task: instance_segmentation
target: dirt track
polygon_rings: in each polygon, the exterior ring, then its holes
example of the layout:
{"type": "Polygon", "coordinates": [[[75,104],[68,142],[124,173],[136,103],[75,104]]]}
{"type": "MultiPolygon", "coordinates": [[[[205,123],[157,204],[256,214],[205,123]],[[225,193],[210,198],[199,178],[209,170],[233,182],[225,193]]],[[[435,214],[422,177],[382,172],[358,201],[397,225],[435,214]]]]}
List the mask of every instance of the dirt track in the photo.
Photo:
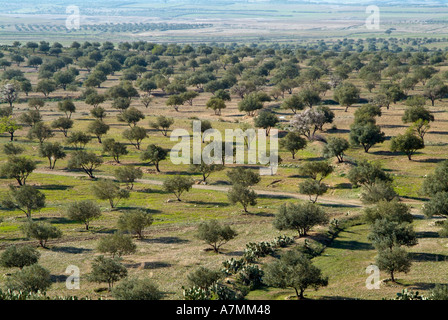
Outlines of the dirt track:
{"type": "MultiPolygon", "coordinates": [[[[349,206],[354,207],[364,207],[360,200],[342,199],[326,197],[319,197],[318,202],[325,204],[332,204],[349,206]]],[[[309,200],[308,196],[295,193],[291,193],[278,191],[254,190],[258,195],[265,196],[277,197],[292,198],[303,200],[309,200]]],[[[81,177],[85,177],[85,174],[76,173],[57,170],[45,170],[42,169],[33,171],[36,173],[62,176],[81,177]]],[[[227,192],[231,188],[228,186],[204,185],[193,185],[193,188],[196,189],[209,190],[221,192],[227,192]]],[[[153,185],[163,185],[163,181],[147,179],[140,179],[135,181],[138,183],[153,185]]],[[[97,175],[96,178],[109,179],[116,179],[112,176],[97,175]]]]}

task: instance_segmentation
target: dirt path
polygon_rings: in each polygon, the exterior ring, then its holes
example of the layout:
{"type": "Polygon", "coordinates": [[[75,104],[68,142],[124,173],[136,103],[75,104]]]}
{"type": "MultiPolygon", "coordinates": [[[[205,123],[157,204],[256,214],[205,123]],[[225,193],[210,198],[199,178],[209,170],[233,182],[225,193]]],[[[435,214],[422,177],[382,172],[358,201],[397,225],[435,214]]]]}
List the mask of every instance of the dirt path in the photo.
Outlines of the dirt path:
{"type": "MultiPolygon", "coordinates": [[[[334,198],[326,197],[319,197],[318,202],[324,204],[344,206],[357,208],[365,206],[359,200],[347,199],[334,198]]],[[[308,196],[300,194],[280,191],[253,190],[259,195],[269,197],[291,198],[303,200],[309,200],[308,196]]],[[[79,177],[85,177],[85,174],[55,170],[48,170],[41,169],[33,171],[36,173],[60,176],[79,177]]],[[[228,192],[230,186],[202,185],[193,185],[193,189],[208,190],[222,192],[228,192]]],[[[163,185],[163,181],[147,179],[140,179],[135,181],[137,183],[162,186],[163,185]]],[[[112,176],[102,175],[97,175],[96,178],[109,179],[116,179],[112,176]]]]}

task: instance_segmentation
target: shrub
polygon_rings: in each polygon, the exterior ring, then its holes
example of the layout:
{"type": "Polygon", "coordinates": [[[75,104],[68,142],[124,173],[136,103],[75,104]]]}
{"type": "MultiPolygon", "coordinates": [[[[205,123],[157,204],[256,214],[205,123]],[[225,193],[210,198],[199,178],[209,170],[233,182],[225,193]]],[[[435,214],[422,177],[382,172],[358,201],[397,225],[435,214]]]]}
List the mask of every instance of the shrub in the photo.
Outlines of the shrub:
{"type": "Polygon", "coordinates": [[[410,212],[410,208],[408,205],[401,203],[396,200],[390,202],[383,200],[378,202],[376,206],[372,207],[367,207],[364,211],[364,220],[371,224],[378,220],[385,218],[390,221],[403,222],[407,222],[411,223],[413,221],[413,217],[410,212]]]}
{"type": "Polygon", "coordinates": [[[7,162],[0,167],[0,176],[3,176],[9,179],[16,179],[17,183],[21,186],[25,185],[28,177],[36,168],[36,163],[32,160],[25,157],[15,156],[10,156],[7,162]]]}
{"type": "Polygon", "coordinates": [[[140,179],[143,177],[143,173],[141,169],[133,166],[123,166],[125,167],[120,167],[116,169],[114,173],[115,177],[118,181],[122,183],[126,183],[126,184],[130,190],[132,190],[134,185],[135,180],[140,179]]]}
{"type": "Polygon", "coordinates": [[[40,254],[34,247],[29,246],[18,247],[14,245],[9,247],[1,254],[0,259],[0,266],[8,268],[17,267],[22,269],[23,267],[32,265],[38,262],[39,256],[40,258],[40,254]]]}
{"type": "Polygon", "coordinates": [[[45,207],[45,201],[46,197],[41,191],[34,187],[30,186],[26,186],[18,187],[10,186],[10,189],[5,199],[3,199],[1,203],[4,207],[12,209],[17,209],[25,213],[27,218],[30,219],[33,210],[39,210],[45,207]]]}
{"type": "Polygon", "coordinates": [[[98,181],[92,185],[91,189],[94,196],[101,200],[108,200],[110,205],[112,209],[116,207],[121,199],[126,199],[130,197],[130,192],[126,189],[120,189],[119,184],[111,180],[104,179],[98,181]]]}
{"type": "Polygon", "coordinates": [[[448,285],[444,285],[438,284],[430,291],[430,299],[433,300],[448,300],[448,285]]]}
{"type": "Polygon", "coordinates": [[[69,204],[67,210],[67,214],[68,218],[72,220],[79,221],[85,224],[86,230],[89,230],[89,225],[92,220],[97,219],[101,216],[101,210],[99,206],[94,202],[90,200],[84,200],[69,204]]]}
{"type": "Polygon", "coordinates": [[[244,212],[247,213],[249,209],[247,209],[249,205],[253,206],[257,204],[257,194],[247,186],[238,183],[233,185],[231,189],[229,189],[228,194],[228,199],[231,204],[233,204],[240,203],[243,207],[244,212]]]}
{"type": "Polygon", "coordinates": [[[238,273],[240,270],[245,264],[246,263],[242,260],[244,259],[235,260],[234,258],[231,258],[231,259],[223,261],[222,264],[223,268],[221,270],[224,274],[228,275],[232,275],[238,273]]]}
{"type": "Polygon", "coordinates": [[[162,292],[158,289],[156,285],[152,283],[152,281],[148,279],[126,278],[119,283],[112,291],[112,295],[115,299],[120,300],[160,300],[163,296],[162,292]]]}
{"type": "Polygon", "coordinates": [[[173,193],[176,197],[178,201],[181,201],[180,197],[184,192],[188,192],[192,187],[194,183],[192,179],[184,177],[183,177],[179,175],[177,176],[171,177],[164,181],[163,185],[163,189],[167,192],[173,193]]]}
{"type": "Polygon", "coordinates": [[[391,182],[385,181],[378,181],[373,184],[369,186],[363,186],[363,190],[361,194],[361,201],[366,204],[372,204],[377,203],[381,201],[386,201],[390,202],[398,199],[398,195],[395,191],[393,187],[391,182]]]}
{"type": "Polygon", "coordinates": [[[282,205],[273,223],[275,228],[279,230],[294,230],[298,231],[300,237],[306,236],[309,230],[316,225],[328,223],[328,217],[324,210],[316,204],[308,203],[298,204],[297,205],[291,204],[288,207],[286,204],[282,205]]]}
{"type": "Polygon", "coordinates": [[[242,268],[238,274],[237,280],[242,284],[249,287],[251,291],[259,287],[263,284],[262,279],[264,272],[256,265],[247,265],[242,268]]]}
{"type": "Polygon", "coordinates": [[[283,248],[288,246],[294,243],[294,238],[283,235],[278,237],[277,237],[271,242],[271,246],[275,248],[279,247],[283,248]]]}
{"type": "Polygon", "coordinates": [[[211,270],[204,267],[199,267],[199,268],[189,274],[188,274],[187,278],[190,283],[193,287],[197,287],[202,288],[204,289],[209,287],[216,283],[221,277],[221,273],[217,271],[211,270]]]}
{"type": "Polygon", "coordinates": [[[391,281],[395,283],[395,273],[400,272],[409,273],[410,269],[412,263],[408,253],[407,253],[405,249],[398,247],[393,247],[391,250],[389,249],[380,250],[376,259],[376,264],[379,268],[381,270],[389,273],[391,277],[391,281]]]}
{"type": "Polygon", "coordinates": [[[49,239],[54,239],[62,237],[62,232],[57,227],[53,226],[49,223],[45,222],[34,222],[30,221],[23,225],[22,229],[25,235],[29,238],[37,239],[41,247],[45,248],[46,244],[49,239]]]}
{"type": "Polygon", "coordinates": [[[142,210],[136,210],[130,211],[125,213],[121,215],[118,221],[118,229],[122,231],[126,231],[131,232],[137,234],[140,239],[144,239],[143,233],[144,229],[148,227],[152,224],[154,220],[151,214],[147,213],[142,210]]]}
{"type": "Polygon", "coordinates": [[[29,293],[45,292],[52,284],[50,274],[50,272],[38,264],[34,264],[26,267],[12,274],[6,281],[6,288],[12,291],[17,291],[29,293]]]}
{"type": "Polygon", "coordinates": [[[108,283],[109,292],[114,284],[114,283],[127,276],[127,269],[120,263],[118,259],[112,259],[99,256],[92,262],[92,272],[89,274],[88,279],[93,282],[104,283],[108,283]]]}
{"type": "Polygon", "coordinates": [[[237,236],[237,232],[229,226],[224,226],[220,224],[217,220],[209,220],[211,221],[201,223],[198,228],[197,237],[201,240],[203,240],[212,247],[215,252],[218,253],[221,246],[222,246],[237,236]]]}
{"type": "Polygon", "coordinates": [[[133,242],[131,237],[117,232],[107,236],[101,239],[98,244],[97,250],[102,253],[108,253],[112,255],[112,257],[125,255],[134,253],[136,250],[136,246],[133,242]]]}
{"type": "Polygon", "coordinates": [[[268,242],[251,243],[253,242],[246,244],[245,254],[246,253],[253,254],[256,258],[263,257],[264,257],[273,253],[274,251],[270,243],[268,242]]]}
{"type": "Polygon", "coordinates": [[[266,266],[264,280],[268,285],[281,288],[285,288],[289,287],[295,289],[296,294],[298,299],[304,299],[304,292],[307,288],[312,287],[316,290],[320,287],[327,286],[328,284],[328,277],[323,277],[320,269],[315,266],[313,266],[310,260],[302,254],[294,251],[289,251],[282,255],[280,259],[266,266]]]}

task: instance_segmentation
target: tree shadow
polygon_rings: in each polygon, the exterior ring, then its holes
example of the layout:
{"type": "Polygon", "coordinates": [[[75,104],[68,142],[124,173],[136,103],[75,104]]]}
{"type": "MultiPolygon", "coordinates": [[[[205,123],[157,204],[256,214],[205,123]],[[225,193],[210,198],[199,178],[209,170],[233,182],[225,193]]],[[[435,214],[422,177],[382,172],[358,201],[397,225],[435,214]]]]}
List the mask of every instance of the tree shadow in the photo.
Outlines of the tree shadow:
{"type": "Polygon", "coordinates": [[[136,190],[134,191],[136,192],[150,194],[162,194],[167,195],[165,194],[170,194],[172,193],[162,190],[156,189],[144,188],[146,189],[136,190]]]}
{"type": "Polygon", "coordinates": [[[237,257],[241,257],[245,254],[244,253],[243,251],[235,251],[231,252],[225,253],[226,256],[237,257]]]}
{"type": "Polygon", "coordinates": [[[113,233],[118,232],[118,229],[114,228],[112,229],[103,229],[95,231],[96,234],[115,234],[113,233]]]}
{"type": "Polygon", "coordinates": [[[372,244],[368,243],[351,240],[352,241],[347,241],[339,240],[340,236],[338,239],[333,240],[332,244],[331,245],[332,248],[348,250],[373,250],[374,248],[372,244]]]}
{"type": "Polygon", "coordinates": [[[156,238],[148,239],[143,239],[139,240],[139,241],[147,243],[151,243],[168,244],[183,244],[191,242],[189,241],[191,240],[182,239],[178,237],[160,237],[156,238]]]}
{"type": "Polygon", "coordinates": [[[196,176],[199,174],[195,172],[185,171],[165,171],[167,172],[163,172],[167,175],[183,175],[192,176],[196,176]]]}
{"type": "Polygon", "coordinates": [[[344,129],[327,129],[327,132],[330,133],[337,133],[346,134],[350,133],[350,130],[344,129]]]}
{"type": "Polygon", "coordinates": [[[415,162],[424,163],[439,163],[445,161],[446,159],[429,158],[428,159],[414,160],[415,162]]]}
{"type": "Polygon", "coordinates": [[[319,161],[323,161],[327,160],[323,157],[310,157],[312,158],[307,158],[303,160],[310,162],[319,161]]]}
{"type": "Polygon", "coordinates": [[[412,260],[415,261],[419,262],[423,261],[440,262],[446,262],[448,258],[448,255],[430,253],[426,253],[410,252],[409,255],[412,260]]]}
{"type": "Polygon", "coordinates": [[[360,205],[345,204],[327,203],[320,203],[318,199],[318,201],[319,205],[324,207],[335,208],[358,208],[362,206],[360,205]]]}
{"type": "Polygon", "coordinates": [[[68,277],[68,275],[50,275],[50,278],[52,282],[59,283],[66,282],[66,281],[68,277]]]}
{"type": "Polygon", "coordinates": [[[448,135],[448,131],[431,131],[428,133],[432,134],[447,135],[448,135]]]}
{"type": "Polygon", "coordinates": [[[310,177],[306,176],[297,174],[295,175],[291,175],[287,177],[289,178],[304,179],[308,178],[310,177]]]}
{"type": "Polygon", "coordinates": [[[421,201],[426,201],[424,202],[428,201],[428,198],[419,197],[407,196],[399,196],[402,198],[407,199],[411,199],[421,201]]]}
{"type": "Polygon", "coordinates": [[[140,263],[134,263],[124,264],[124,266],[128,268],[132,268],[151,269],[156,269],[167,268],[172,266],[172,264],[164,262],[144,262],[140,263]]]}
{"type": "Polygon", "coordinates": [[[430,231],[419,231],[421,232],[416,232],[416,237],[419,238],[440,238],[440,234],[439,236],[438,232],[430,231]]]}
{"type": "Polygon", "coordinates": [[[223,202],[218,202],[200,201],[197,200],[193,201],[186,201],[186,203],[198,205],[203,206],[211,206],[228,207],[229,205],[229,203],[223,202]]]}
{"type": "Polygon", "coordinates": [[[385,128],[403,128],[407,126],[402,125],[383,125],[380,127],[385,128]]]}
{"type": "Polygon", "coordinates": [[[322,100],[322,104],[325,105],[339,105],[339,103],[332,99],[324,99],[326,100],[322,100]]]}
{"type": "Polygon", "coordinates": [[[399,156],[404,154],[400,152],[396,152],[388,151],[381,150],[379,151],[370,152],[370,154],[382,156],[399,156]]]}
{"type": "Polygon", "coordinates": [[[128,206],[123,206],[119,207],[120,211],[126,211],[139,210],[143,211],[148,214],[153,214],[162,213],[162,211],[161,210],[145,208],[140,207],[128,206]]]}
{"type": "Polygon", "coordinates": [[[62,247],[54,247],[50,249],[51,251],[58,252],[73,254],[81,254],[87,252],[91,252],[92,250],[93,249],[81,248],[69,246],[64,246],[62,247]]]}
{"type": "Polygon", "coordinates": [[[48,184],[50,185],[46,185],[36,186],[36,189],[43,190],[55,190],[64,191],[69,190],[73,188],[73,186],[66,185],[48,184]]]}
{"type": "Polygon", "coordinates": [[[65,217],[37,217],[32,219],[34,220],[32,221],[38,222],[42,221],[51,223],[52,224],[77,224],[78,222],[71,220],[65,217]]]}
{"type": "Polygon", "coordinates": [[[350,183],[340,183],[336,185],[333,187],[336,189],[352,189],[352,184],[350,183]]]}
{"type": "Polygon", "coordinates": [[[218,180],[216,181],[208,184],[211,185],[223,185],[230,186],[231,184],[231,182],[224,180],[218,180]]]}
{"type": "MultiPolygon", "coordinates": [[[[435,288],[438,284],[434,283],[427,283],[421,282],[417,282],[412,285],[411,284],[412,289],[417,290],[431,290],[435,288]]],[[[440,285],[444,285],[446,284],[441,284],[440,282],[440,285]]]]}
{"type": "Polygon", "coordinates": [[[280,194],[258,194],[257,196],[258,198],[267,199],[289,199],[294,198],[293,196],[280,194]]]}
{"type": "Polygon", "coordinates": [[[260,217],[274,217],[275,215],[276,214],[265,212],[259,212],[252,214],[252,215],[260,217]]]}

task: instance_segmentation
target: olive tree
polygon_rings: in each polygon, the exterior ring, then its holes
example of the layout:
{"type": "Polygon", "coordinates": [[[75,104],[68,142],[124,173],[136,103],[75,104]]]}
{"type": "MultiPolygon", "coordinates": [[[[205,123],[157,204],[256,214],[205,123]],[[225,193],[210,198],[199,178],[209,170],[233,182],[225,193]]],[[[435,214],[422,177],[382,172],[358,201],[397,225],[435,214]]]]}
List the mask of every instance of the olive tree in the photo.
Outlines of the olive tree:
{"type": "Polygon", "coordinates": [[[0,133],[6,132],[6,133],[10,134],[10,141],[14,141],[14,135],[16,131],[21,129],[22,127],[19,125],[17,123],[12,117],[1,117],[0,120],[0,133]]]}
{"type": "Polygon", "coordinates": [[[89,281],[93,282],[102,283],[108,283],[109,292],[113,287],[114,283],[127,276],[127,271],[126,267],[122,265],[118,259],[113,259],[107,258],[103,256],[97,256],[92,263],[92,270],[88,277],[89,281]]]}
{"type": "Polygon", "coordinates": [[[123,131],[122,135],[125,139],[129,140],[132,145],[138,150],[140,150],[140,145],[143,139],[147,138],[147,133],[145,128],[137,126],[135,126],[131,128],[124,131],[123,131]]]}
{"type": "Polygon", "coordinates": [[[248,211],[248,205],[253,206],[257,204],[257,196],[256,192],[252,190],[246,185],[238,183],[235,183],[229,190],[227,195],[228,197],[229,202],[232,204],[240,203],[243,207],[244,212],[247,213],[248,211]]]}
{"type": "Polygon", "coordinates": [[[160,161],[161,161],[165,160],[168,154],[167,150],[161,147],[154,144],[150,144],[147,148],[143,154],[142,152],[141,159],[143,161],[149,161],[150,164],[154,164],[155,168],[156,168],[157,172],[161,172],[159,166],[160,161]]]}
{"type": "Polygon", "coordinates": [[[395,277],[395,273],[400,272],[409,273],[412,263],[411,259],[409,255],[404,248],[398,247],[394,247],[390,250],[380,250],[376,258],[376,264],[380,270],[390,273],[390,278],[392,282],[396,282],[395,277]]]}
{"type": "Polygon", "coordinates": [[[100,145],[102,142],[102,136],[106,134],[109,131],[110,127],[109,125],[105,124],[102,120],[98,119],[97,119],[88,125],[88,132],[96,136],[100,145]]]}
{"type": "Polygon", "coordinates": [[[16,187],[10,186],[10,189],[6,196],[2,201],[2,206],[11,209],[16,209],[21,211],[25,213],[27,218],[31,220],[32,211],[37,211],[45,207],[46,203],[45,202],[46,197],[41,191],[32,186],[26,186],[16,187]]]}
{"type": "Polygon", "coordinates": [[[142,178],[143,176],[143,171],[139,168],[137,168],[133,166],[123,166],[116,169],[115,168],[114,174],[115,178],[121,183],[125,183],[131,191],[133,189],[135,181],[142,178]]]}
{"type": "Polygon", "coordinates": [[[103,152],[107,153],[114,158],[114,159],[116,163],[120,163],[120,157],[128,154],[128,151],[126,145],[122,143],[118,142],[116,142],[114,138],[109,138],[105,140],[104,139],[103,148],[103,152]]]}
{"type": "Polygon", "coordinates": [[[225,244],[237,236],[237,232],[229,226],[225,226],[221,224],[216,220],[211,220],[206,222],[202,222],[198,227],[197,232],[197,238],[204,241],[213,248],[215,253],[219,253],[219,249],[225,244]]]}
{"type": "Polygon", "coordinates": [[[167,133],[169,129],[174,123],[174,119],[172,118],[167,117],[163,116],[158,116],[154,122],[150,122],[149,125],[153,128],[160,131],[164,136],[167,136],[167,133]]]}
{"type": "Polygon", "coordinates": [[[12,268],[17,267],[23,270],[23,267],[32,265],[37,263],[41,254],[34,248],[28,245],[17,247],[19,246],[13,245],[8,247],[4,250],[0,256],[0,266],[7,268],[12,268]]]}
{"type": "Polygon", "coordinates": [[[282,139],[280,141],[280,147],[285,149],[291,153],[292,157],[292,159],[295,159],[295,157],[298,151],[301,150],[305,149],[307,145],[307,140],[306,140],[302,137],[300,133],[291,131],[282,139]]]}
{"type": "Polygon", "coordinates": [[[354,84],[346,82],[340,85],[335,89],[334,96],[335,101],[339,103],[341,105],[346,107],[345,112],[347,112],[349,107],[355,103],[359,102],[359,97],[360,91],[354,84]]]}
{"type": "Polygon", "coordinates": [[[344,161],[344,152],[349,149],[349,143],[346,139],[338,137],[330,137],[327,142],[324,146],[322,152],[322,153],[325,158],[329,158],[336,157],[339,163],[343,163],[344,161]]]}
{"type": "Polygon", "coordinates": [[[391,148],[390,146],[392,152],[402,152],[406,154],[409,160],[412,160],[412,155],[418,150],[424,148],[424,144],[422,139],[414,134],[413,132],[409,131],[404,134],[396,136],[397,137],[392,138],[391,143],[391,148]]]}
{"type": "Polygon", "coordinates": [[[174,176],[167,179],[163,182],[163,187],[164,191],[171,193],[173,193],[176,197],[178,201],[181,201],[181,197],[184,192],[188,192],[192,187],[194,183],[192,179],[177,175],[178,176],[174,176]]]}
{"type": "Polygon", "coordinates": [[[131,196],[129,190],[120,188],[119,184],[111,180],[107,179],[101,179],[94,183],[91,187],[92,192],[95,197],[101,200],[108,200],[110,205],[112,209],[115,208],[122,199],[127,199],[131,196]]]}
{"type": "Polygon", "coordinates": [[[301,253],[294,251],[287,251],[277,260],[267,265],[265,271],[264,281],[267,285],[280,288],[293,288],[295,291],[298,299],[304,299],[304,291],[310,287],[316,290],[320,287],[324,287],[328,285],[328,277],[324,277],[321,270],[315,266],[313,266],[310,260],[301,253]]]}
{"type": "Polygon", "coordinates": [[[153,283],[151,279],[126,278],[117,285],[112,289],[112,295],[115,299],[120,300],[133,300],[131,301],[140,300],[160,300],[163,296],[163,292],[160,291],[157,286],[153,283]]]}
{"type": "Polygon", "coordinates": [[[50,288],[52,284],[50,272],[48,270],[37,264],[33,264],[29,266],[26,266],[22,269],[12,274],[6,281],[6,288],[11,291],[26,293],[36,293],[40,292],[42,293],[46,292],[48,288],[50,288]]]}
{"type": "Polygon", "coordinates": [[[62,231],[56,227],[47,222],[34,222],[30,220],[21,227],[22,230],[26,237],[38,240],[41,247],[46,248],[47,241],[50,239],[56,239],[62,237],[62,231]]]}
{"type": "Polygon", "coordinates": [[[99,206],[93,201],[89,200],[80,200],[82,201],[77,201],[69,204],[66,210],[66,213],[69,219],[81,222],[85,224],[86,230],[89,230],[89,226],[91,221],[98,219],[101,215],[101,210],[99,206]]]}
{"type": "Polygon", "coordinates": [[[102,158],[98,156],[92,152],[80,151],[76,151],[69,160],[68,165],[68,169],[81,169],[92,179],[96,177],[93,174],[94,170],[101,166],[103,162],[102,158]]]}
{"type": "Polygon", "coordinates": [[[20,186],[26,185],[26,181],[29,176],[36,168],[36,163],[32,160],[26,157],[20,156],[10,156],[5,164],[0,167],[0,176],[3,176],[9,179],[15,179],[20,186]]]}
{"type": "Polygon", "coordinates": [[[299,234],[300,237],[304,237],[314,226],[327,224],[329,219],[328,216],[320,206],[310,203],[306,203],[302,204],[288,204],[290,205],[283,204],[280,208],[278,214],[277,214],[273,223],[274,227],[279,230],[296,230],[299,234]]]}
{"type": "Polygon", "coordinates": [[[137,234],[139,239],[144,239],[144,229],[148,227],[152,224],[154,220],[152,215],[142,210],[134,210],[132,211],[128,211],[120,216],[117,225],[119,230],[125,232],[129,232],[137,234]]]}
{"type": "Polygon", "coordinates": [[[55,163],[56,165],[57,160],[62,159],[66,157],[66,154],[63,147],[57,142],[53,143],[49,142],[46,142],[41,145],[40,146],[39,151],[39,155],[42,157],[46,157],[49,161],[49,167],[52,171],[55,167],[55,163]]]}
{"type": "Polygon", "coordinates": [[[131,237],[119,232],[114,233],[106,236],[100,239],[98,243],[97,248],[98,252],[103,253],[109,253],[113,258],[131,254],[136,252],[137,246],[133,242],[131,237]]]}

